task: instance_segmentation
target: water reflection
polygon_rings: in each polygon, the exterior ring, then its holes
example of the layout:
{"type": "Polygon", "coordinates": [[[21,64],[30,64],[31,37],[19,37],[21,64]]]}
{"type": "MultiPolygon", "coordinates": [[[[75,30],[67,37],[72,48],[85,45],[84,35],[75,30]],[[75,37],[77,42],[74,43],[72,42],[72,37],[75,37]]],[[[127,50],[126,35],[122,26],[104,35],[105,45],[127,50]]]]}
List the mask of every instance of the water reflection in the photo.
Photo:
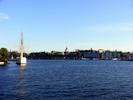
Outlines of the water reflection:
{"type": "Polygon", "coordinates": [[[28,85],[27,80],[28,82],[27,77],[26,64],[20,64],[19,66],[19,70],[17,75],[18,81],[17,88],[18,86],[18,91],[17,91],[20,97],[22,98],[26,96],[28,92],[27,87],[28,85]]]}
{"type": "Polygon", "coordinates": [[[25,69],[26,65],[27,64],[20,64],[20,69],[25,69]]]}
{"type": "Polygon", "coordinates": [[[19,66],[26,66],[26,64],[16,64],[19,66]]]}

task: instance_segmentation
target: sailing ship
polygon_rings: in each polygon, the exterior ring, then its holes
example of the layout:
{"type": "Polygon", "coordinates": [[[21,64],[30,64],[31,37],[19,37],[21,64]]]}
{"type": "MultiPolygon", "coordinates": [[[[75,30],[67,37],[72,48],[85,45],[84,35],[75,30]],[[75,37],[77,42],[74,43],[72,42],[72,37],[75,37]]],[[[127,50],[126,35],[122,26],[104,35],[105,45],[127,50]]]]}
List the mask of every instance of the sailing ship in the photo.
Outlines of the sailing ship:
{"type": "Polygon", "coordinates": [[[16,45],[14,46],[20,47],[20,57],[17,57],[17,61],[16,64],[26,64],[27,62],[27,61],[26,57],[23,57],[23,52],[25,51],[24,48],[25,47],[30,47],[27,45],[23,45],[23,30],[21,30],[21,45],[16,45]]]}

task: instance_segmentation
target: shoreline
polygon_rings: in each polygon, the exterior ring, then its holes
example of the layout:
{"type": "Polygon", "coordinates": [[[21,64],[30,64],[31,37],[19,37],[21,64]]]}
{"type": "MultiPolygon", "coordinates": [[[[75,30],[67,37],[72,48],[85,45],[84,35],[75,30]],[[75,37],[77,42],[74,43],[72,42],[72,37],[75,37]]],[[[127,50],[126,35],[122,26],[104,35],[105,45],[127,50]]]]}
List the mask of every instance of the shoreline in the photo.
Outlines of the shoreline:
{"type": "Polygon", "coordinates": [[[5,62],[0,62],[0,66],[6,65],[8,62],[9,61],[5,62]]]}

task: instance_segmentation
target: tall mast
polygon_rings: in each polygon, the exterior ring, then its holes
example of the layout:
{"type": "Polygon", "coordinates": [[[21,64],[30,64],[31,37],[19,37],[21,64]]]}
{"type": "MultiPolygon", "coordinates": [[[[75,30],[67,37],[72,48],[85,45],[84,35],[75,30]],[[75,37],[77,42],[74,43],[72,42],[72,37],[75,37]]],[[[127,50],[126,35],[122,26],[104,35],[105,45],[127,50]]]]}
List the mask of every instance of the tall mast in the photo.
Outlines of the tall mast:
{"type": "Polygon", "coordinates": [[[20,53],[20,58],[23,58],[23,53],[24,51],[28,51],[29,50],[24,50],[24,47],[29,47],[29,45],[24,45],[23,42],[23,38],[24,40],[23,35],[23,30],[21,30],[21,35],[20,40],[21,38],[21,44],[19,45],[13,45],[16,47],[20,47],[20,50],[19,50],[21,54],[20,53]]]}
{"type": "Polygon", "coordinates": [[[21,44],[20,48],[21,54],[20,58],[23,58],[23,30],[21,30],[21,44]]]}

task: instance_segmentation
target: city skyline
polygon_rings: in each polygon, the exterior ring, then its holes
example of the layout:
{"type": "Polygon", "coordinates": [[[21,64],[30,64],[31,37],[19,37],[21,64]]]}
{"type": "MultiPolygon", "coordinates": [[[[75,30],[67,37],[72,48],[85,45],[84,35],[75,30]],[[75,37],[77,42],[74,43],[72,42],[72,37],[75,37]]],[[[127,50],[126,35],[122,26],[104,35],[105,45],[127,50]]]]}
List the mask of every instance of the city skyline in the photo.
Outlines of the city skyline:
{"type": "Polygon", "coordinates": [[[38,1],[32,0],[9,0],[0,0],[0,35],[1,39],[0,40],[0,48],[4,47],[10,50],[18,50],[12,45],[20,44],[20,37],[21,33],[21,29],[23,29],[25,38],[24,43],[25,45],[29,45],[32,47],[28,48],[32,52],[39,52],[44,51],[48,52],[55,51],[64,51],[67,45],[69,51],[75,51],[75,49],[85,50],[92,48],[95,50],[101,49],[113,51],[117,49],[118,51],[129,52],[127,51],[133,52],[133,47],[132,45],[133,41],[132,37],[133,37],[133,0],[94,0],[96,1],[88,0],[82,0],[84,1],[76,0],[47,0],[43,1],[39,0],[38,1]]]}

